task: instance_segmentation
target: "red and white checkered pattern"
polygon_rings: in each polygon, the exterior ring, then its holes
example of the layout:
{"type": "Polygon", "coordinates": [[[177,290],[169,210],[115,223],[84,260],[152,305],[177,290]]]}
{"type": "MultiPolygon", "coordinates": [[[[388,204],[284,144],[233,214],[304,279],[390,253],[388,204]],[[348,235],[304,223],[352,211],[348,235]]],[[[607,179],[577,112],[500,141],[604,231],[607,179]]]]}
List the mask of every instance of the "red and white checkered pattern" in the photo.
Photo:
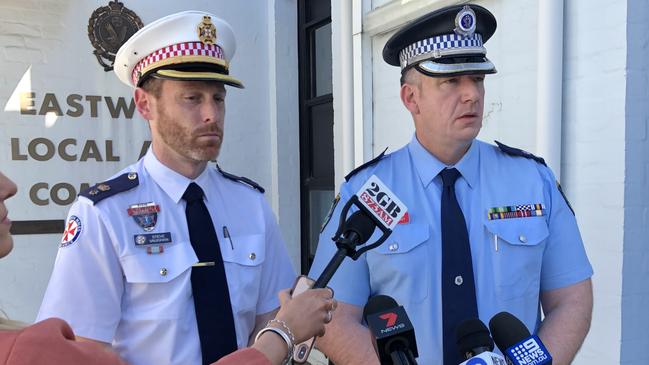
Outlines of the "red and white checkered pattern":
{"type": "Polygon", "coordinates": [[[167,59],[180,56],[204,56],[218,59],[226,61],[222,48],[214,44],[207,44],[200,42],[184,42],[165,47],[157,50],[153,52],[141,60],[134,68],[131,76],[134,85],[136,86],[141,76],[141,71],[153,64],[161,61],[167,59]]]}

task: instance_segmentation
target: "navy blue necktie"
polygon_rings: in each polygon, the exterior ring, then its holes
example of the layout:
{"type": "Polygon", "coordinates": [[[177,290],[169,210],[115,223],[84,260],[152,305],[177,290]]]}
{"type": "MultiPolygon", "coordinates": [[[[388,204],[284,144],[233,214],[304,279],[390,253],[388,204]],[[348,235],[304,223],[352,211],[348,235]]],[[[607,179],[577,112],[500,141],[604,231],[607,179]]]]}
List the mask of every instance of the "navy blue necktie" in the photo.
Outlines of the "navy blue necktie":
{"type": "Polygon", "coordinates": [[[453,168],[439,172],[443,182],[443,188],[441,200],[442,266],[442,292],[443,336],[444,365],[457,365],[464,361],[456,345],[455,332],[458,325],[463,321],[469,318],[478,318],[478,314],[471,254],[468,233],[465,219],[457,200],[454,185],[460,174],[457,169],[453,168]]]}
{"type": "Polygon", "coordinates": [[[197,184],[192,182],[183,195],[183,199],[187,202],[186,209],[186,215],[191,243],[200,263],[208,263],[213,266],[201,266],[192,268],[191,277],[192,289],[202,355],[203,365],[211,364],[226,355],[237,350],[236,334],[226,275],[217,236],[209,213],[203,201],[204,192],[197,184]]]}

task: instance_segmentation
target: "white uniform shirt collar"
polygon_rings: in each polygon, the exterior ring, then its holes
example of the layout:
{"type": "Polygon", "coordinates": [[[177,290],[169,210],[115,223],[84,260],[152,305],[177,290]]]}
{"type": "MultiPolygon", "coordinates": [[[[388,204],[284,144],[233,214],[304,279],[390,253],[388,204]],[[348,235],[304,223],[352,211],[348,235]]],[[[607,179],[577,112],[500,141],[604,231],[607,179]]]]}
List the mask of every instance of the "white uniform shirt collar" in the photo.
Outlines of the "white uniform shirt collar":
{"type": "Polygon", "coordinates": [[[409,153],[423,185],[427,187],[434,178],[445,168],[455,167],[459,171],[470,187],[474,187],[478,181],[479,175],[479,146],[474,140],[469,149],[458,163],[454,166],[447,166],[422,146],[414,134],[408,146],[409,153]]]}
{"type": "Polygon", "coordinates": [[[209,201],[211,197],[211,191],[209,188],[209,168],[206,168],[196,179],[192,180],[171,169],[160,162],[155,155],[150,147],[144,158],[144,167],[159,187],[176,203],[180,201],[184,193],[191,182],[197,183],[203,190],[205,194],[205,200],[209,201]]]}

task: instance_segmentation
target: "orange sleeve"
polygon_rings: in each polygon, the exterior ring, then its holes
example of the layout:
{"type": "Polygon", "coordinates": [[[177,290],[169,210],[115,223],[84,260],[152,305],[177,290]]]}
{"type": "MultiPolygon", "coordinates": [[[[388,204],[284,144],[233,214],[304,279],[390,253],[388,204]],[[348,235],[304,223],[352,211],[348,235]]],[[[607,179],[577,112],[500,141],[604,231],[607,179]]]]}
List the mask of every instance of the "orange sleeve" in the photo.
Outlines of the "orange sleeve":
{"type": "Polygon", "coordinates": [[[236,351],[212,364],[213,365],[237,365],[241,364],[252,365],[273,365],[260,351],[252,348],[246,348],[236,351]]]}
{"type": "Polygon", "coordinates": [[[117,355],[109,349],[105,349],[101,345],[90,342],[77,342],[73,332],[69,325],[61,319],[50,318],[18,331],[10,331],[0,332],[0,360],[3,360],[5,365],[22,365],[46,363],[55,364],[78,365],[92,364],[97,365],[127,365],[117,355]]]}

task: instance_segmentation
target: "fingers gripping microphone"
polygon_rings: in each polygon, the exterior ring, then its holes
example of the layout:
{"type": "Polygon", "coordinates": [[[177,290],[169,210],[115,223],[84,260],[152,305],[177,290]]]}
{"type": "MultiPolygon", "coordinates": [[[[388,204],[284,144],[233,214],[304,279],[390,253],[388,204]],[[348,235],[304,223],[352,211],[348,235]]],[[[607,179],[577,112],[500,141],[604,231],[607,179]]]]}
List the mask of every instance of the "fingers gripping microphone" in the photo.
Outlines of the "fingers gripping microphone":
{"type": "Polygon", "coordinates": [[[463,357],[468,360],[459,365],[506,365],[505,359],[497,353],[492,352],[495,344],[489,334],[489,331],[482,321],[478,319],[468,319],[463,322],[457,327],[456,334],[456,343],[463,357]]]}
{"type": "Polygon", "coordinates": [[[489,325],[495,343],[505,356],[508,364],[515,365],[535,365],[552,364],[552,357],[541,341],[537,336],[531,334],[525,325],[517,318],[513,315],[507,312],[501,312],[496,315],[490,320],[489,325]]]}
{"type": "Polygon", "coordinates": [[[364,309],[363,315],[375,340],[381,365],[410,365],[417,364],[415,359],[418,355],[417,346],[413,327],[403,307],[398,305],[394,299],[388,296],[382,295],[377,295],[370,299],[364,309]]]}
{"type": "Polygon", "coordinates": [[[377,176],[372,175],[356,194],[350,198],[341,211],[338,230],[332,238],[338,247],[337,251],[314,284],[313,288],[324,288],[347,255],[355,261],[365,252],[380,245],[386,240],[407,210],[406,206],[385,186],[377,176]],[[376,228],[379,228],[384,234],[375,242],[357,250],[356,247],[363,245],[368,241],[376,228]],[[359,209],[347,219],[347,215],[352,205],[359,209]]]}

